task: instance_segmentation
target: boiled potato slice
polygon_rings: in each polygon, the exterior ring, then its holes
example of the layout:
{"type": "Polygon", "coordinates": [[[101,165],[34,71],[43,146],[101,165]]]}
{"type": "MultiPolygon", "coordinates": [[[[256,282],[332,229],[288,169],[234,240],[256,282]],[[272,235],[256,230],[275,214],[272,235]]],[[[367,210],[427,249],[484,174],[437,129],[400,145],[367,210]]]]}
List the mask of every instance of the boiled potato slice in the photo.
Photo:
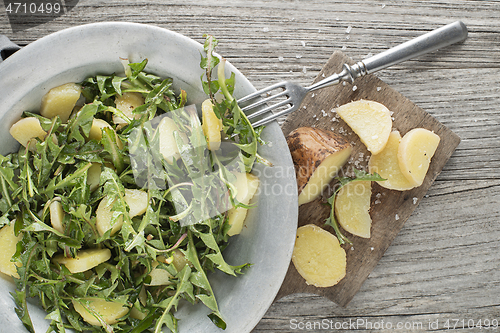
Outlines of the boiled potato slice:
{"type": "MultiPolygon", "coordinates": [[[[102,133],[104,128],[108,128],[113,129],[111,125],[107,122],[105,120],[97,118],[93,118],[93,122],[90,130],[88,139],[90,140],[94,140],[99,141],[102,139],[102,133]]],[[[115,132],[116,142],[119,149],[123,149],[123,144],[121,140],[118,136],[117,133],[113,130],[113,132],[115,132]]]]}
{"type": "Polygon", "coordinates": [[[354,235],[364,238],[370,238],[371,218],[369,214],[371,194],[371,181],[355,181],[349,183],[341,188],[337,195],[335,202],[335,214],[340,225],[347,231],[354,235]]]}
{"type": "Polygon", "coordinates": [[[162,156],[166,159],[168,163],[173,163],[174,158],[179,159],[180,158],[179,149],[175,140],[173,133],[178,132],[183,141],[187,143],[187,138],[185,134],[180,131],[177,125],[173,119],[169,117],[163,117],[158,126],[160,145],[159,149],[162,156]]]}
{"type": "Polygon", "coordinates": [[[189,262],[186,258],[184,254],[178,249],[175,249],[172,253],[173,258],[173,262],[172,262],[178,272],[179,272],[183,269],[186,264],[189,264],[189,262]]]}
{"type": "Polygon", "coordinates": [[[64,124],[69,118],[81,94],[81,86],[75,83],[68,83],[57,87],[50,89],[48,93],[43,96],[40,114],[45,117],[50,119],[58,115],[64,124]]]}
{"type": "Polygon", "coordinates": [[[153,268],[150,273],[151,281],[148,285],[151,286],[168,285],[174,283],[170,280],[174,277],[173,276],[165,270],[160,268],[156,268],[159,264],[161,262],[165,263],[166,260],[164,256],[159,256],[155,259],[157,260],[152,263],[153,268]]]}
{"type": "Polygon", "coordinates": [[[61,233],[65,233],[65,228],[63,224],[63,221],[65,214],[60,201],[56,200],[57,201],[52,201],[49,206],[50,220],[53,228],[61,233]]]}
{"type": "MultiPolygon", "coordinates": [[[[113,226],[111,226],[111,222],[113,213],[112,209],[114,202],[108,203],[106,196],[100,202],[96,211],[96,227],[101,237],[107,230],[111,229],[110,236],[118,232],[123,224],[123,216],[120,216],[115,222],[113,226]]],[[[130,218],[143,214],[146,210],[148,205],[148,195],[145,191],[134,189],[125,189],[124,199],[129,208],[129,214],[130,218]]]]}
{"type": "Polygon", "coordinates": [[[22,239],[22,234],[20,234],[16,237],[14,233],[14,224],[12,221],[10,225],[6,225],[0,229],[0,272],[16,278],[20,278],[17,272],[16,263],[11,261],[12,256],[16,253],[16,246],[18,242],[22,239]]]}
{"type": "Polygon", "coordinates": [[[129,309],[118,302],[108,301],[98,298],[87,298],[79,300],[84,303],[85,307],[77,300],[72,300],[73,308],[74,306],[75,311],[79,313],[83,319],[83,320],[92,325],[97,326],[102,326],[101,322],[100,322],[92,312],[94,312],[99,315],[106,324],[111,325],[118,323],[118,319],[126,315],[129,311],[129,309]],[[90,309],[92,311],[87,311],[86,307],[90,309]]]}
{"type": "Polygon", "coordinates": [[[69,257],[65,257],[64,255],[60,255],[54,256],[53,260],[61,265],[64,265],[71,273],[75,273],[84,272],[95,267],[100,264],[107,261],[111,258],[111,251],[106,248],[102,249],[90,249],[82,250],[78,251],[75,258],[69,257]]]}
{"type": "Polygon", "coordinates": [[[421,186],[426,175],[432,158],[440,142],[440,137],[436,134],[424,128],[415,128],[406,133],[401,140],[398,150],[398,158],[400,167],[402,172],[410,182],[416,186],[421,186]]]}
{"type": "Polygon", "coordinates": [[[338,283],[346,275],[346,253],[335,236],[321,228],[313,224],[309,224],[298,228],[292,256],[292,261],[299,274],[305,279],[307,284],[319,287],[330,287],[338,283]]]}
{"type": "Polygon", "coordinates": [[[208,149],[213,151],[219,149],[221,142],[222,120],[217,117],[213,109],[213,105],[210,100],[206,99],[202,104],[202,128],[205,136],[207,140],[208,149]]]}
{"type": "Polygon", "coordinates": [[[112,128],[110,124],[104,120],[102,119],[94,118],[92,124],[89,134],[89,139],[92,140],[100,141],[102,138],[102,132],[103,128],[112,128]]]}
{"type": "Polygon", "coordinates": [[[20,144],[26,147],[29,141],[33,138],[39,138],[43,141],[47,133],[42,128],[40,123],[38,119],[34,117],[28,117],[21,119],[11,126],[10,131],[9,131],[13,138],[17,140],[20,144]]]}
{"type": "Polygon", "coordinates": [[[123,216],[119,216],[115,221],[113,225],[111,225],[111,221],[113,217],[113,213],[112,209],[114,201],[108,203],[107,197],[104,197],[100,202],[96,210],[96,229],[102,237],[107,230],[111,229],[110,235],[114,234],[122,228],[123,222],[123,216]]]}
{"type": "Polygon", "coordinates": [[[95,190],[99,187],[100,181],[100,177],[102,169],[101,168],[101,164],[99,163],[94,162],[87,172],[87,183],[90,187],[90,191],[94,191],[95,190]]]}
{"type": "Polygon", "coordinates": [[[364,100],[359,100],[345,104],[335,109],[337,113],[358,136],[372,154],[377,154],[381,152],[386,144],[392,129],[392,121],[390,112],[384,105],[374,101],[364,100]]]}
{"type": "Polygon", "coordinates": [[[383,178],[387,180],[383,181],[377,181],[378,184],[385,188],[394,190],[403,191],[408,190],[414,187],[414,184],[409,181],[401,171],[398,158],[398,153],[401,137],[400,133],[397,131],[393,131],[390,135],[387,143],[383,151],[376,155],[371,155],[369,162],[369,173],[378,173],[383,178]]]}
{"type": "MultiPolygon", "coordinates": [[[[258,189],[259,183],[259,179],[255,175],[248,173],[236,173],[236,179],[235,186],[237,191],[236,196],[236,200],[243,204],[248,205],[250,201],[253,197],[258,189]]],[[[227,234],[231,236],[238,234],[242,231],[243,226],[247,213],[248,209],[241,207],[232,207],[228,212],[228,223],[231,227],[227,234]]]]}
{"type": "Polygon", "coordinates": [[[145,213],[148,206],[148,193],[142,190],[134,189],[125,189],[125,194],[124,199],[127,204],[129,208],[129,214],[130,218],[141,215],[145,213]]]}
{"type": "Polygon", "coordinates": [[[305,204],[318,198],[328,184],[329,184],[349,158],[353,147],[342,137],[334,133],[311,127],[301,127],[291,132],[287,137],[287,143],[291,153],[295,169],[297,180],[299,195],[299,205],[305,204]]]}
{"type": "MultiPolygon", "coordinates": [[[[129,119],[137,119],[142,116],[139,114],[134,114],[133,111],[136,108],[144,104],[145,100],[141,93],[133,92],[126,92],[120,96],[116,96],[115,101],[116,108],[123,112],[129,119]]],[[[113,118],[114,124],[127,124],[127,121],[120,117],[114,114],[113,118]]]]}

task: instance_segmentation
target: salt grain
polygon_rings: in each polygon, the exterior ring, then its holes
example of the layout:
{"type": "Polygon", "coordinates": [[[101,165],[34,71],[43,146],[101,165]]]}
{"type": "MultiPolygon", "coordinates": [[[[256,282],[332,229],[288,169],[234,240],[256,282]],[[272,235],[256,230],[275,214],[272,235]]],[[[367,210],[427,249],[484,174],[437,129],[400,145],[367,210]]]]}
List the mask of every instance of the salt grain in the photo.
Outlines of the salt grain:
{"type": "Polygon", "coordinates": [[[343,51],[347,49],[347,46],[343,45],[345,46],[342,46],[341,50],[343,50],[343,51]]]}
{"type": "Polygon", "coordinates": [[[380,198],[381,197],[381,193],[377,193],[376,196],[376,198],[380,198]]]}
{"type": "Polygon", "coordinates": [[[413,198],[413,203],[414,205],[418,202],[418,198],[416,197],[413,198]]]}
{"type": "Polygon", "coordinates": [[[386,3],[382,4],[382,8],[385,8],[386,4],[384,4],[386,3]]]}
{"type": "Polygon", "coordinates": [[[302,70],[302,71],[304,74],[307,73],[307,70],[305,66],[304,66],[302,70]]]}
{"type": "Polygon", "coordinates": [[[358,90],[357,89],[357,87],[355,84],[352,89],[354,91],[358,90]]]}
{"type": "Polygon", "coordinates": [[[297,60],[298,59],[302,58],[302,55],[298,54],[296,56],[297,60]]]}
{"type": "Polygon", "coordinates": [[[371,249],[372,252],[374,249],[374,247],[369,248],[371,249]]]}
{"type": "Polygon", "coordinates": [[[279,56],[278,59],[280,62],[284,61],[284,57],[283,56],[279,56]]]}
{"type": "Polygon", "coordinates": [[[312,93],[311,96],[312,98],[315,97],[315,93],[312,93]]]}
{"type": "Polygon", "coordinates": [[[265,32],[269,32],[269,28],[268,27],[264,27],[263,30],[265,32]]]}
{"type": "Polygon", "coordinates": [[[399,216],[397,213],[395,216],[395,220],[399,220],[399,216]]]}
{"type": "Polygon", "coordinates": [[[352,28],[351,26],[348,26],[345,32],[348,34],[351,32],[352,28]]]}
{"type": "Polygon", "coordinates": [[[380,199],[376,199],[374,203],[376,204],[380,204],[381,202],[381,200],[380,199]]]}
{"type": "Polygon", "coordinates": [[[378,93],[381,89],[381,87],[378,87],[376,89],[378,93]]]}
{"type": "Polygon", "coordinates": [[[349,40],[350,38],[350,36],[346,36],[345,39],[349,40]]]}
{"type": "Polygon", "coordinates": [[[302,46],[305,47],[306,45],[307,44],[303,41],[301,41],[302,46]]]}

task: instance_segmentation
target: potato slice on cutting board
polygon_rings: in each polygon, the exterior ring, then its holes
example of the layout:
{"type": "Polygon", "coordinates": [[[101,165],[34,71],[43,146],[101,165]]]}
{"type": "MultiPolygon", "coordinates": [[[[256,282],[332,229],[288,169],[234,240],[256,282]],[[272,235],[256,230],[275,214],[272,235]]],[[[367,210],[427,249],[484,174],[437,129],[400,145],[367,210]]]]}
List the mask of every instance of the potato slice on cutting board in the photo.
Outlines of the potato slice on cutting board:
{"type": "Polygon", "coordinates": [[[387,180],[383,181],[377,181],[378,184],[385,188],[394,190],[403,191],[414,188],[414,183],[409,181],[405,175],[401,171],[398,157],[398,153],[401,137],[399,131],[393,131],[390,135],[387,143],[384,149],[378,155],[371,155],[368,166],[369,166],[369,173],[378,173],[383,178],[387,180]]]}
{"type": "Polygon", "coordinates": [[[81,94],[81,86],[75,83],[68,83],[57,87],[50,89],[48,93],[43,96],[40,112],[41,115],[50,119],[58,115],[63,123],[67,122],[81,94]]]}
{"type": "Polygon", "coordinates": [[[210,100],[206,99],[202,104],[202,126],[203,132],[207,140],[208,149],[213,151],[219,149],[221,142],[221,132],[223,124],[222,125],[222,120],[217,117],[213,109],[213,105],[210,100]]]}
{"type": "Polygon", "coordinates": [[[305,279],[307,284],[313,285],[317,287],[330,287],[338,283],[346,275],[346,253],[335,236],[329,232],[313,224],[309,224],[298,228],[297,234],[292,256],[292,261],[299,274],[305,279]]]}
{"type": "MultiPolygon", "coordinates": [[[[19,143],[25,147],[27,146],[29,141],[33,138],[38,138],[43,140],[47,134],[42,128],[40,122],[37,118],[33,117],[27,117],[21,119],[12,125],[9,131],[13,138],[17,140],[19,143]]],[[[34,148],[34,146],[30,145],[30,148],[34,148]]]]}
{"type": "Polygon", "coordinates": [[[102,326],[102,323],[98,320],[94,314],[94,312],[101,317],[104,322],[109,325],[117,324],[118,319],[126,315],[129,311],[129,309],[120,303],[112,301],[107,301],[103,299],[99,298],[86,298],[79,300],[72,300],[73,308],[74,306],[75,311],[79,313],[83,319],[83,320],[92,325],[97,326],[102,326]]]}
{"type": "MultiPolygon", "coordinates": [[[[260,183],[258,177],[252,174],[248,173],[236,173],[236,181],[234,185],[237,191],[236,196],[236,200],[244,205],[248,205],[255,194],[256,193],[260,183]]],[[[228,212],[228,223],[232,227],[228,230],[227,235],[232,236],[241,233],[248,210],[247,208],[239,207],[232,207],[228,212]]]]}
{"type": "Polygon", "coordinates": [[[111,258],[111,251],[106,248],[101,249],[87,249],[78,251],[75,258],[69,257],[65,257],[64,255],[60,255],[54,256],[53,260],[61,265],[64,265],[71,273],[75,273],[84,272],[95,267],[111,258]]]}
{"type": "Polygon", "coordinates": [[[432,158],[440,142],[440,137],[436,134],[424,128],[415,128],[406,133],[401,140],[398,150],[398,158],[400,167],[402,172],[410,182],[416,186],[421,186],[426,175],[432,158]]]}
{"type": "Polygon", "coordinates": [[[14,232],[14,221],[10,225],[6,225],[0,229],[0,272],[13,277],[20,278],[17,272],[16,263],[11,261],[12,256],[16,253],[16,249],[17,243],[21,240],[22,236],[21,232],[16,238],[14,232]]]}
{"type": "Polygon", "coordinates": [[[299,194],[299,205],[311,202],[320,196],[321,193],[337,174],[350,157],[352,151],[352,147],[346,139],[332,132],[322,130],[318,128],[306,127],[302,127],[294,130],[287,137],[287,143],[291,153],[295,169],[299,194]]]}
{"type": "Polygon", "coordinates": [[[337,113],[358,136],[363,143],[372,154],[377,154],[382,151],[386,144],[392,129],[392,120],[390,111],[382,104],[374,101],[364,100],[359,100],[348,103],[336,108],[337,113]]]}
{"type": "Polygon", "coordinates": [[[338,193],[335,200],[335,213],[338,222],[343,229],[354,235],[364,238],[370,238],[371,226],[372,221],[369,213],[371,196],[371,181],[353,181],[342,187],[338,193]]]}

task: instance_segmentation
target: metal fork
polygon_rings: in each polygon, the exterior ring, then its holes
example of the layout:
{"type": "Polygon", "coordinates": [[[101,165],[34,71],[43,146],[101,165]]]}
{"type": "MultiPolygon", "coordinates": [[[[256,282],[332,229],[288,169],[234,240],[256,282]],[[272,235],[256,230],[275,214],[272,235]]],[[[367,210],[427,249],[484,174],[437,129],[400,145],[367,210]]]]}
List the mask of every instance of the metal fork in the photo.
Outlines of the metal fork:
{"type": "Polygon", "coordinates": [[[246,96],[237,101],[240,106],[245,103],[260,97],[261,99],[249,105],[242,107],[248,118],[252,119],[270,111],[277,110],[288,105],[289,106],[285,109],[275,113],[271,113],[265,117],[251,123],[253,127],[263,125],[277,118],[297,110],[305,97],[309,92],[345,81],[352,84],[356,78],[375,72],[401,62],[436,50],[467,39],[468,34],[466,25],[460,21],[456,21],[392,48],[379,54],[360,61],[353,65],[344,64],[341,72],[330,76],[318,82],[307,87],[303,87],[297,84],[286,81],[275,84],[246,96]],[[262,95],[268,95],[275,90],[279,91],[272,95],[262,99],[262,95]],[[259,109],[259,107],[271,102],[275,103],[259,109]],[[281,97],[286,99],[279,101],[274,100],[281,97]]]}

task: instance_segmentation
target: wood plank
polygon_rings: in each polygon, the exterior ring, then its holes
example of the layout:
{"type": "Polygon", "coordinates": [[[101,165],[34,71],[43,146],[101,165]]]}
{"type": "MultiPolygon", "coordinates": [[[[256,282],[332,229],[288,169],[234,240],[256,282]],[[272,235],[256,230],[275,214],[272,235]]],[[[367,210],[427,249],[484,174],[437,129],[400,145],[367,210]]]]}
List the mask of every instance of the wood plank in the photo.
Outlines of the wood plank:
{"type": "MultiPolygon", "coordinates": [[[[306,284],[291,263],[284,282],[276,298],[277,299],[292,293],[315,293],[326,297],[345,307],[352,299],[392,242],[440,172],[460,142],[460,138],[429,114],[373,75],[368,75],[356,80],[353,85],[348,84],[329,87],[309,94],[305,99],[298,111],[288,116],[282,127],[285,136],[297,127],[310,126],[339,133],[355,146],[350,160],[340,173],[341,175],[352,174],[352,168],[367,170],[367,161],[370,155],[366,148],[343,120],[335,116],[334,108],[354,100],[373,100],[386,105],[393,114],[393,127],[403,135],[413,128],[421,127],[433,131],[441,137],[440,144],[433,158],[427,175],[422,186],[404,192],[385,189],[375,183],[373,184],[370,214],[372,218],[372,233],[370,239],[364,239],[352,235],[348,236],[354,245],[345,247],[347,255],[347,275],[335,286],[328,288],[318,288],[306,284]]],[[[299,207],[299,226],[312,223],[322,226],[330,211],[325,199],[331,195],[335,186],[332,182],[323,195],[323,197],[299,207]]],[[[325,66],[315,81],[318,81],[327,76],[340,72],[344,63],[352,64],[354,61],[341,52],[335,52],[325,66]]]]}

